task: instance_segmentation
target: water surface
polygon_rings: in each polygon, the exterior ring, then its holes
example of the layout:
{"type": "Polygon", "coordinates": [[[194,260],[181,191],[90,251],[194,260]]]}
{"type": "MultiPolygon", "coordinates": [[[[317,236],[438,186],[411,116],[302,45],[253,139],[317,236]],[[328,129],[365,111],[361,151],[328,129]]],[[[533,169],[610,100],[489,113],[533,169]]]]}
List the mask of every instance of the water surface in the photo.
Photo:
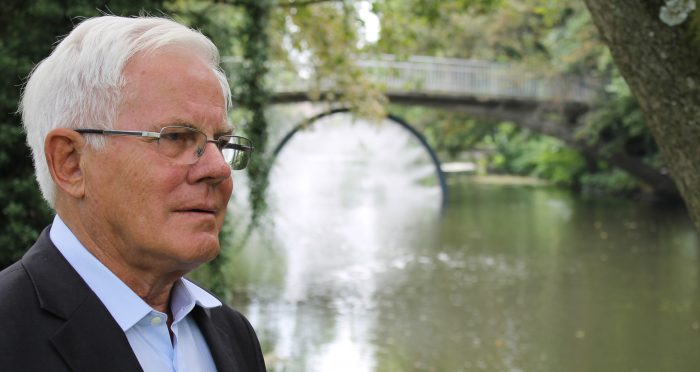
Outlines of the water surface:
{"type": "Polygon", "coordinates": [[[270,371],[697,371],[700,366],[700,289],[698,285],[698,237],[683,210],[625,200],[583,198],[551,187],[474,182],[470,177],[451,177],[450,204],[443,210],[427,156],[404,131],[392,127],[345,121],[296,136],[282,153],[272,175],[269,221],[234,259],[231,270],[236,282],[234,305],[248,315],[260,335],[270,371]]]}

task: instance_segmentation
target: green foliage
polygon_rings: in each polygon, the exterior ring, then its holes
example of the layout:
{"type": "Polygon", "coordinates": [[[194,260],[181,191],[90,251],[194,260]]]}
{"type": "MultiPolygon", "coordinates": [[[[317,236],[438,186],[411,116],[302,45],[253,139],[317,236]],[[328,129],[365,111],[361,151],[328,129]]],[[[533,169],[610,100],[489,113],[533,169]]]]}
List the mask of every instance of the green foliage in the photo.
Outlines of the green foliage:
{"type": "Polygon", "coordinates": [[[454,0],[437,2],[390,0],[376,2],[374,8],[382,19],[381,38],[375,47],[378,51],[402,55],[424,55],[480,59],[494,61],[540,61],[549,59],[548,49],[543,44],[550,29],[563,22],[570,12],[570,7],[583,7],[569,2],[554,2],[543,0],[489,1],[465,0],[454,0]]]}
{"type": "Polygon", "coordinates": [[[596,110],[587,116],[583,126],[579,129],[577,136],[592,145],[596,144],[602,147],[607,152],[623,151],[631,155],[646,158],[653,158],[657,156],[658,152],[655,142],[645,123],[643,115],[636,99],[631,93],[628,86],[620,76],[616,74],[607,88],[608,92],[607,100],[600,103],[596,110]]]}
{"type": "Polygon", "coordinates": [[[513,124],[504,123],[494,126],[492,134],[484,139],[484,144],[493,148],[496,152],[489,159],[489,166],[493,172],[532,176],[547,180],[563,186],[577,186],[579,176],[584,172],[586,165],[585,159],[576,151],[568,147],[560,141],[551,137],[534,134],[526,130],[522,130],[513,124]]]}
{"type": "Polygon", "coordinates": [[[101,1],[79,0],[65,2],[39,0],[35,1],[5,1],[0,3],[0,80],[4,83],[0,93],[0,184],[0,252],[0,268],[8,265],[20,257],[36,238],[40,232],[51,220],[50,210],[41,197],[34,176],[31,156],[26,144],[19,117],[16,113],[20,91],[23,81],[35,64],[47,56],[60,36],[69,33],[79,18],[98,15],[100,10],[122,15],[137,14],[144,9],[156,14],[161,1],[101,1]]]}
{"type": "Polygon", "coordinates": [[[583,174],[580,180],[582,190],[587,194],[599,194],[608,195],[612,194],[619,195],[633,195],[637,193],[640,187],[639,182],[621,170],[614,168],[608,168],[595,173],[589,173],[583,174]]]}
{"type": "Polygon", "coordinates": [[[491,134],[494,126],[490,123],[479,122],[462,114],[450,111],[432,109],[419,106],[400,106],[394,105],[389,108],[391,112],[406,119],[420,131],[433,148],[437,150],[442,161],[459,160],[462,152],[478,147],[484,137],[491,134]]]}
{"type": "Polygon", "coordinates": [[[236,99],[249,114],[248,119],[244,124],[247,132],[256,147],[256,153],[252,158],[248,170],[250,182],[250,199],[253,210],[252,223],[256,222],[266,207],[265,199],[271,162],[266,152],[266,147],[268,136],[267,122],[265,116],[265,109],[269,101],[269,92],[265,84],[269,54],[268,24],[274,0],[262,0],[258,1],[249,1],[244,4],[244,20],[239,35],[243,48],[243,62],[239,68],[237,83],[233,85],[240,87],[236,95],[236,99]]]}
{"type": "Polygon", "coordinates": [[[276,60],[287,61],[288,66],[297,69],[306,69],[315,85],[309,95],[315,101],[339,102],[360,116],[372,118],[380,118],[385,116],[386,100],[380,91],[380,87],[372,83],[357,65],[355,59],[359,54],[364,53],[364,47],[360,40],[359,31],[363,26],[355,3],[338,1],[311,5],[291,7],[277,7],[273,13],[272,24],[273,33],[271,49],[276,60]],[[325,95],[322,95],[322,85],[325,95]]]}
{"type": "MultiPolygon", "coordinates": [[[[653,166],[663,172],[655,143],[645,123],[639,106],[615,67],[610,52],[602,41],[583,2],[569,2],[544,0],[486,1],[466,1],[450,0],[438,2],[385,0],[374,2],[374,9],[379,13],[382,23],[381,39],[374,47],[374,52],[404,55],[426,55],[501,61],[522,66],[543,75],[554,74],[579,74],[610,81],[600,99],[578,125],[575,138],[579,143],[598,150],[601,156],[621,153],[653,166]]],[[[448,159],[459,159],[460,155],[486,148],[497,153],[488,158],[488,166],[494,171],[536,176],[564,185],[599,192],[629,193],[642,190],[641,184],[623,172],[593,159],[586,159],[576,151],[553,139],[502,126],[495,129],[491,123],[478,122],[462,114],[436,114],[428,109],[420,113],[413,109],[412,122],[427,123],[424,127],[427,139],[448,159]]]]}
{"type": "Polygon", "coordinates": [[[244,15],[239,7],[219,2],[186,0],[172,0],[164,4],[164,8],[176,21],[198,30],[211,39],[217,47],[222,56],[233,56],[240,55],[241,44],[237,42],[238,29],[242,26],[244,15]]]}

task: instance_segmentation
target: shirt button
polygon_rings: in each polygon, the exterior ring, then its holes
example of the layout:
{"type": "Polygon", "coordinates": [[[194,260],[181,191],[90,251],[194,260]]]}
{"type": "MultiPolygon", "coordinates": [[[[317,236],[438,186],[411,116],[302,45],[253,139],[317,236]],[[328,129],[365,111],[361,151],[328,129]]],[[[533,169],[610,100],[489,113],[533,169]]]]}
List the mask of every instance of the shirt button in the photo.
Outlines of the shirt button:
{"type": "Polygon", "coordinates": [[[161,324],[162,322],[162,318],[156,316],[151,319],[151,325],[153,326],[157,326],[161,324]]]}

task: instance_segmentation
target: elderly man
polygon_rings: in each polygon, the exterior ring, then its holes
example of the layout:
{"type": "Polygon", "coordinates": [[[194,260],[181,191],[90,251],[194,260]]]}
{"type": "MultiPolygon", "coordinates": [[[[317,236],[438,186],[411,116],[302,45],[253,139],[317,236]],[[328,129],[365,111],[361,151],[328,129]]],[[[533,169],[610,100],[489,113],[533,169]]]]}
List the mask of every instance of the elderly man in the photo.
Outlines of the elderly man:
{"type": "Polygon", "coordinates": [[[29,145],[33,152],[36,175],[44,197],[57,213],[53,224],[46,229],[21,260],[0,273],[0,369],[7,371],[265,371],[258,339],[246,318],[182,276],[215,257],[220,250],[219,235],[233,186],[230,171],[245,168],[252,148],[247,139],[233,135],[227,116],[230,99],[228,83],[218,66],[219,53],[210,40],[197,32],[167,19],[104,16],[86,20],[78,25],[32,73],[23,94],[21,109],[29,145]]]}

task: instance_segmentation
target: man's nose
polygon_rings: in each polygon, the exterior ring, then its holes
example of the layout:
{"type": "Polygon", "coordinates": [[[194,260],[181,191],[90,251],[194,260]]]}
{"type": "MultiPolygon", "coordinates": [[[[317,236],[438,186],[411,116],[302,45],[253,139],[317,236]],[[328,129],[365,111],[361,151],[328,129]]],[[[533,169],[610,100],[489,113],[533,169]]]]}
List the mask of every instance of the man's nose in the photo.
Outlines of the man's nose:
{"type": "Polygon", "coordinates": [[[207,143],[205,147],[202,155],[194,165],[190,172],[190,176],[193,177],[192,182],[200,182],[202,181],[214,184],[219,183],[231,177],[231,167],[225,160],[215,143],[207,143]]]}

